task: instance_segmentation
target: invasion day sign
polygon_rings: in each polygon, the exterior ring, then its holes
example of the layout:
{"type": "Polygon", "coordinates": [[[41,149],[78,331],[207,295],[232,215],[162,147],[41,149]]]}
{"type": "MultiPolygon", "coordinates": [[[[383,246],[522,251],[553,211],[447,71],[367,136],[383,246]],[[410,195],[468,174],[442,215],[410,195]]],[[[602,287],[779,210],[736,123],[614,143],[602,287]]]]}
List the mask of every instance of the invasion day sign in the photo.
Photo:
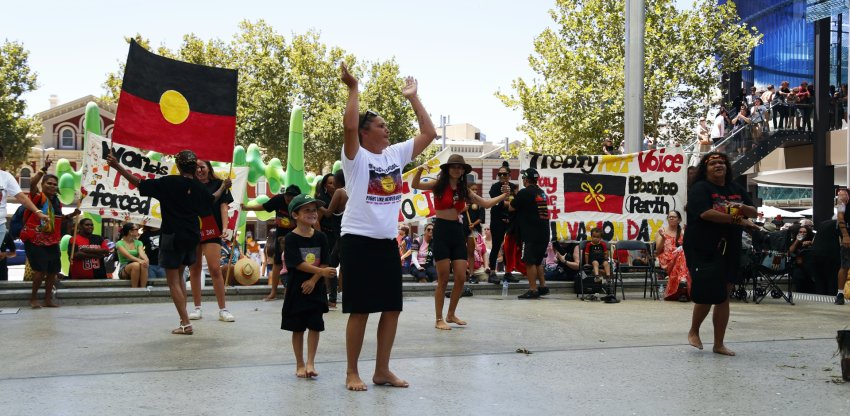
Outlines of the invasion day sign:
{"type": "MultiPolygon", "coordinates": [[[[124,168],[141,179],[152,179],[171,174],[179,174],[172,157],[163,157],[157,161],[146,156],[146,152],[138,148],[113,142],[106,138],[89,133],[84,151],[84,165],[81,183],[82,198],[80,209],[107,218],[157,227],[161,225],[160,203],[156,199],[140,196],[138,190],[114,170],[109,168],[106,159],[110,151],[110,147],[124,168]]],[[[237,210],[246,190],[248,169],[244,167],[234,168],[231,178],[232,183],[231,192],[237,202],[229,207],[227,228],[224,232],[225,236],[232,235],[239,214],[237,210]]]]}
{"type": "Polygon", "coordinates": [[[538,184],[548,197],[551,234],[561,240],[584,240],[589,238],[590,229],[601,227],[604,240],[630,240],[651,241],[665,222],[668,211],[678,210],[683,216],[687,193],[687,165],[684,151],[679,147],[674,147],[621,155],[547,155],[535,153],[524,153],[520,155],[520,163],[523,169],[530,167],[538,170],[540,177],[538,184]]]}

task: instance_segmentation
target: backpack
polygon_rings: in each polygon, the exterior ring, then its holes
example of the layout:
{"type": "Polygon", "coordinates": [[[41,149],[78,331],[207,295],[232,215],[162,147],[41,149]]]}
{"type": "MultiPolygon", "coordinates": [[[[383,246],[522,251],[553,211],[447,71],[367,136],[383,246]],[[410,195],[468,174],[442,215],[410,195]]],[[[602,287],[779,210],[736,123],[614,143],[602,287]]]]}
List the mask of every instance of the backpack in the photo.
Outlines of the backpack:
{"type": "Polygon", "coordinates": [[[8,232],[13,239],[20,239],[20,234],[26,221],[25,214],[27,211],[24,205],[22,205],[17,208],[10,221],[9,226],[8,232]]]}

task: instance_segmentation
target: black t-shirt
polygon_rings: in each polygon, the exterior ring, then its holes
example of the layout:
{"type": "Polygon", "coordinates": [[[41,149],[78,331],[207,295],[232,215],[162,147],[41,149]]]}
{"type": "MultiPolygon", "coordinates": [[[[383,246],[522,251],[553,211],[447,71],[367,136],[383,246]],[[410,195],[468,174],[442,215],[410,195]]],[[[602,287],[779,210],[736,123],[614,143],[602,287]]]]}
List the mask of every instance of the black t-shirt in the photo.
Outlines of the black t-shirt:
{"type": "MultiPolygon", "coordinates": [[[[341,230],[341,216],[335,215],[329,215],[331,216],[321,218],[320,225],[322,230],[330,240],[338,238],[341,230]]],[[[321,193],[314,198],[321,201],[324,203],[324,207],[328,207],[330,204],[331,196],[326,193],[321,193]]]]}
{"type": "Polygon", "coordinates": [[[163,235],[174,235],[175,245],[194,245],[200,241],[200,218],[204,212],[208,212],[213,201],[213,197],[199,181],[176,175],[168,175],[161,178],[142,180],[138,187],[140,195],[156,198],[161,203],[162,224],[160,228],[163,235]]]}
{"type": "Polygon", "coordinates": [[[467,212],[462,214],[462,216],[464,227],[464,231],[469,230],[469,225],[480,219],[480,222],[473,228],[480,233],[482,230],[482,225],[486,220],[486,210],[479,205],[475,204],[471,204],[468,209],[467,212]],[[472,207],[473,205],[477,208],[474,209],[472,207]]]}
{"type": "Polygon", "coordinates": [[[314,274],[298,270],[297,266],[305,262],[316,267],[328,264],[329,252],[327,238],[322,232],[314,231],[311,237],[304,237],[295,233],[290,233],[285,236],[284,261],[288,271],[288,279],[285,297],[282,311],[284,315],[306,312],[328,312],[326,288],[323,279],[319,279],[311,293],[305,296],[301,288],[301,284],[310,279],[314,274]]]}
{"type": "MultiPolygon", "coordinates": [[[[507,201],[504,201],[491,207],[490,210],[491,224],[495,222],[504,222],[501,220],[508,220],[508,223],[513,218],[513,214],[507,209],[507,201]]],[[[496,182],[491,187],[489,194],[492,199],[502,194],[502,182],[496,182]]],[[[512,192],[515,192],[518,187],[516,184],[508,182],[509,185],[512,192]]]]}
{"type": "Polygon", "coordinates": [[[511,204],[516,211],[516,221],[518,228],[520,239],[524,242],[547,242],[550,238],[550,232],[548,206],[548,200],[546,194],[537,185],[531,185],[528,187],[524,188],[517,193],[511,204]]]}
{"type": "Polygon", "coordinates": [[[261,206],[267,211],[275,211],[276,217],[277,236],[282,237],[286,235],[295,228],[296,224],[294,220],[290,217],[288,209],[288,203],[286,202],[284,194],[277,194],[261,206]]]}
{"type": "Polygon", "coordinates": [[[837,225],[837,220],[826,220],[817,225],[814,241],[812,245],[812,251],[816,256],[836,260],[840,259],[840,232],[837,225]]]}
{"type": "Polygon", "coordinates": [[[686,251],[692,251],[709,258],[717,248],[718,244],[723,237],[727,242],[726,253],[739,253],[741,248],[742,226],[730,224],[721,224],[704,220],[699,216],[710,208],[726,213],[725,202],[736,202],[751,206],[753,202],[745,190],[735,183],[719,186],[704,179],[693,184],[688,190],[687,219],[688,229],[684,236],[683,246],[686,251]]]}
{"type": "MultiPolygon", "coordinates": [[[[213,216],[220,231],[224,231],[221,213],[220,204],[229,204],[234,201],[234,200],[229,190],[225,190],[219,198],[214,201],[210,206],[210,209],[213,216]]],[[[211,179],[207,184],[203,184],[207,190],[212,196],[220,187],[223,181],[219,179],[211,179]]]]}
{"type": "Polygon", "coordinates": [[[149,230],[144,232],[139,238],[139,239],[143,244],[146,255],[148,256],[150,265],[158,265],[160,238],[160,231],[149,230]]]}

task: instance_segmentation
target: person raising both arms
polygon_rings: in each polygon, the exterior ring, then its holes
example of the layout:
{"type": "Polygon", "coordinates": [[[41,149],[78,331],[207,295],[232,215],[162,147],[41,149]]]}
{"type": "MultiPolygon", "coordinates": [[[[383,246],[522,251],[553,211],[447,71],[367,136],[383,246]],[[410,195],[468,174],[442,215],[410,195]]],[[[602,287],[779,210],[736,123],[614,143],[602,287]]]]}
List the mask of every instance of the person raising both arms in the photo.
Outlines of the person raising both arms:
{"type": "Polygon", "coordinates": [[[486,208],[492,207],[506,198],[509,193],[504,193],[492,199],[485,199],[469,191],[465,177],[472,170],[461,155],[452,154],[445,163],[440,166],[440,173],[436,181],[422,182],[421,177],[425,167],[420,166],[415,173],[410,186],[416,189],[433,191],[436,216],[434,223],[434,233],[431,246],[438,275],[438,282],[435,292],[435,304],[436,320],[435,329],[450,330],[448,323],[453,323],[466,326],[466,322],[457,317],[455,312],[463,290],[468,262],[466,239],[463,224],[458,221],[460,213],[466,209],[467,200],[486,208]],[[444,296],[451,268],[454,275],[454,284],[445,321],[443,319],[443,310],[444,296]]]}
{"type": "Polygon", "coordinates": [[[382,312],[377,330],[377,345],[375,371],[372,380],[374,384],[407,387],[408,383],[391,372],[389,363],[402,305],[401,261],[394,238],[397,232],[397,219],[402,199],[402,168],[436,139],[436,131],[428,114],[417,95],[417,81],[410,77],[406,78],[402,93],[409,102],[417,118],[420,131],[416,137],[390,146],[388,125],[381,116],[371,110],[359,115],[359,98],[358,81],[343,63],[341,67],[342,81],[348,89],[348,99],[343,119],[344,141],[341,157],[349,198],[341,224],[340,250],[341,268],[345,273],[343,312],[350,313],[346,330],[346,347],[347,363],[346,386],[349,390],[364,391],[368,388],[360,377],[358,363],[369,313],[382,312]]]}

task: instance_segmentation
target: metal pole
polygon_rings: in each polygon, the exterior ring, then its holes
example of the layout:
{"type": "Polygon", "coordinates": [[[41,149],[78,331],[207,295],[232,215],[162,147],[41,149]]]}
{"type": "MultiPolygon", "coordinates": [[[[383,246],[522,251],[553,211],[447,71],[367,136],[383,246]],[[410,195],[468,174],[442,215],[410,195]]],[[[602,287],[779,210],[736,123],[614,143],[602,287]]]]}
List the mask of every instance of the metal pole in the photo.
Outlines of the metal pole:
{"type": "Polygon", "coordinates": [[[644,47],[645,13],[644,0],[626,0],[625,17],[625,48],[626,52],[625,61],[625,103],[624,126],[624,137],[625,151],[629,153],[639,151],[643,139],[644,115],[643,99],[644,83],[644,47]]]}
{"type": "Polygon", "coordinates": [[[442,137],[442,146],[441,150],[444,150],[446,147],[446,116],[441,116],[442,137]]]}

